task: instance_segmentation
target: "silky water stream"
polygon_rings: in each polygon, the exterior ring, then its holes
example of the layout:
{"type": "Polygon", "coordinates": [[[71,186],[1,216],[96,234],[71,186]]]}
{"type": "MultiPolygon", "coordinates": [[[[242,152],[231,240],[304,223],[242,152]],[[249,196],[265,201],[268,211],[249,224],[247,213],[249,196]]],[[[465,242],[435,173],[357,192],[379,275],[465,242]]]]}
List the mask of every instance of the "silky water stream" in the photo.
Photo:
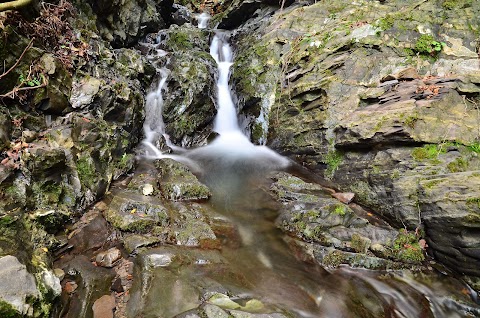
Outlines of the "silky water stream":
{"type": "MultiPolygon", "coordinates": [[[[173,159],[186,165],[212,190],[211,207],[235,225],[239,235],[237,243],[225,239],[220,250],[223,264],[212,267],[200,266],[176,269],[177,276],[204,290],[213,284],[241,305],[249,299],[259,299],[267,306],[259,312],[276,312],[301,317],[472,317],[480,313],[479,309],[470,298],[469,291],[463,283],[442,273],[433,270],[426,272],[396,271],[374,271],[340,266],[337,270],[327,270],[311,261],[306,262],[292,252],[285,240],[285,236],[274,224],[280,206],[268,193],[268,172],[285,170],[291,163],[267,147],[253,145],[239,127],[236,108],[233,101],[229,85],[229,75],[233,60],[233,54],[228,42],[228,34],[217,31],[211,42],[210,53],[217,63],[218,69],[216,93],[217,114],[214,121],[213,130],[219,135],[206,146],[193,149],[185,149],[172,144],[165,133],[162,116],[163,96],[168,75],[168,69],[160,68],[158,86],[148,94],[146,120],[144,126],[146,138],[143,142],[146,160],[173,159]],[[162,136],[173,153],[165,153],[156,147],[157,142],[162,136]]],[[[169,317],[177,315],[189,317],[187,313],[181,314],[188,308],[190,293],[184,288],[178,287],[178,279],[164,279],[158,293],[157,305],[141,310],[145,317],[169,317]],[[169,294],[164,290],[178,290],[169,294]]],[[[199,27],[204,28],[208,17],[203,16],[199,27]]]]}

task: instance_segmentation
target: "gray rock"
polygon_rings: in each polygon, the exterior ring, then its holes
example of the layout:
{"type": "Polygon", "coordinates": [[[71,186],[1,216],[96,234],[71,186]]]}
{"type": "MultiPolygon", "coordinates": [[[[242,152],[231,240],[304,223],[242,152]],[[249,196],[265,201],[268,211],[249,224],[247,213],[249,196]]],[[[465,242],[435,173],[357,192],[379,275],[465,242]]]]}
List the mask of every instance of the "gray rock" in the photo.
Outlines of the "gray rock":
{"type": "Polygon", "coordinates": [[[129,235],[125,237],[123,241],[125,249],[126,249],[128,253],[133,253],[139,248],[152,245],[160,242],[161,241],[159,238],[150,236],[141,235],[133,234],[134,235],[129,235]]]}
{"type": "Polygon", "coordinates": [[[31,301],[40,298],[40,293],[37,288],[34,276],[27,271],[26,266],[20,263],[16,257],[9,255],[0,258],[0,280],[3,282],[0,285],[0,300],[10,305],[21,315],[32,314],[33,308],[31,301]]]}

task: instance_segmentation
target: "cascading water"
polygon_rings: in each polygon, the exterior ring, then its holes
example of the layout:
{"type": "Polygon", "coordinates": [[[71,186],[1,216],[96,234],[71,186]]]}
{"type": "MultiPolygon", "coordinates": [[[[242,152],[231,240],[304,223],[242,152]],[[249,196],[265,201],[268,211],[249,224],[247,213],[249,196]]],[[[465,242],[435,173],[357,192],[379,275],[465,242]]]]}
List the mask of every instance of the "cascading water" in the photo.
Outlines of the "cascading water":
{"type": "MultiPolygon", "coordinates": [[[[438,290],[427,287],[426,283],[417,282],[404,272],[390,273],[343,268],[329,272],[318,265],[301,263],[290,253],[281,233],[267,216],[272,210],[264,193],[257,190],[265,171],[284,169],[291,163],[267,147],[253,145],[240,129],[235,106],[228,83],[230,70],[233,63],[233,55],[225,33],[217,32],[210,45],[210,53],[218,64],[217,93],[216,100],[217,114],[214,120],[213,130],[219,134],[209,145],[193,149],[186,149],[173,145],[166,134],[162,114],[168,71],[164,68],[159,68],[159,83],[147,96],[145,132],[146,159],[170,158],[188,165],[213,192],[213,199],[222,202],[215,208],[237,225],[243,246],[232,248],[223,245],[221,253],[234,273],[241,273],[242,281],[232,285],[245,298],[259,298],[294,312],[300,317],[396,317],[462,317],[455,314],[455,305],[442,297],[444,280],[449,283],[446,277],[439,275],[435,282],[438,290]],[[178,154],[165,154],[156,147],[158,139],[163,136],[168,147],[178,154]],[[353,308],[362,308],[363,312],[356,312],[353,308]],[[253,179],[255,186],[250,186],[253,179]]],[[[203,274],[225,286],[232,286],[231,279],[220,273],[193,273],[190,281],[197,281],[203,274]]],[[[206,20],[199,19],[199,28],[206,28],[206,20]]]]}
{"type": "MultiPolygon", "coordinates": [[[[217,92],[216,100],[217,112],[214,122],[213,130],[219,134],[211,143],[206,146],[194,149],[186,149],[173,145],[165,131],[162,115],[163,105],[162,93],[166,80],[167,72],[161,68],[160,73],[161,78],[158,85],[147,97],[147,119],[144,126],[145,136],[143,143],[147,148],[146,158],[155,159],[170,158],[186,164],[194,172],[204,176],[206,182],[214,182],[210,186],[216,187],[214,180],[218,179],[220,171],[225,176],[230,174],[231,170],[242,170],[246,173],[252,172],[267,171],[286,168],[290,163],[288,159],[284,158],[267,147],[253,145],[239,128],[236,109],[232,97],[229,85],[229,79],[230,69],[233,64],[233,53],[228,43],[226,34],[219,32],[213,38],[210,48],[210,53],[218,65],[217,92]],[[164,154],[156,147],[154,136],[165,136],[166,144],[174,151],[182,154],[164,154]],[[215,166],[215,175],[205,174],[215,166]]],[[[221,186],[225,191],[225,183],[221,186]]]]}

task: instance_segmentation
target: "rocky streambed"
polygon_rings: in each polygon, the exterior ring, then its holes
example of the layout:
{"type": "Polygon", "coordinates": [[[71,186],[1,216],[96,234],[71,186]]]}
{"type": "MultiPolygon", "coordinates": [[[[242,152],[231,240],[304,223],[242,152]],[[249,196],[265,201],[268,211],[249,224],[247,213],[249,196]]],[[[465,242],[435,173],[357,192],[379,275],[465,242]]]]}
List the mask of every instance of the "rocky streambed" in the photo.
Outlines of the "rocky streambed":
{"type": "Polygon", "coordinates": [[[186,2],[154,1],[54,1],[39,7],[40,16],[23,18],[10,12],[0,14],[0,57],[5,66],[0,77],[0,146],[1,150],[0,179],[0,315],[42,317],[387,317],[398,315],[409,317],[472,317],[480,315],[478,302],[480,257],[478,163],[479,145],[479,4],[474,1],[336,1],[271,3],[262,1],[186,2]],[[267,145],[291,160],[290,170],[246,178],[247,167],[221,174],[213,163],[206,174],[166,159],[146,163],[139,155],[147,92],[158,86],[163,71],[167,72],[163,100],[164,131],[171,137],[154,145],[166,150],[169,143],[188,148],[203,147],[217,136],[212,131],[217,104],[215,100],[216,62],[207,52],[214,27],[230,31],[234,55],[231,84],[241,130],[256,144],[267,145]],[[213,13],[206,29],[198,29],[195,14],[203,10],[213,13]]]}

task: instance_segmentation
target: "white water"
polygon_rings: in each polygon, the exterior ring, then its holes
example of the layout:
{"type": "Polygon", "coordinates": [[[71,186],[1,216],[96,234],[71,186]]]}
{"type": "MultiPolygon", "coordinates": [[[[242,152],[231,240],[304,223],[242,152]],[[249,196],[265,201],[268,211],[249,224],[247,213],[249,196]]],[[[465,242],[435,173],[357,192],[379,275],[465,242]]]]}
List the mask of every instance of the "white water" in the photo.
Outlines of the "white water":
{"type": "Polygon", "coordinates": [[[229,85],[230,68],[233,64],[233,54],[225,34],[219,33],[211,40],[210,53],[217,63],[218,67],[218,77],[216,85],[217,91],[216,101],[217,107],[217,114],[214,121],[213,130],[219,134],[209,145],[194,149],[186,149],[176,146],[170,142],[169,136],[165,132],[165,126],[162,115],[163,109],[163,94],[168,73],[164,68],[160,70],[161,78],[157,87],[147,95],[146,118],[144,126],[145,138],[143,143],[146,147],[146,159],[154,159],[171,158],[187,165],[194,172],[204,176],[213,170],[217,172],[224,171],[219,175],[224,176],[232,170],[241,171],[245,174],[283,169],[289,166],[289,160],[281,156],[265,146],[254,146],[242,132],[238,123],[236,107],[233,101],[229,85]],[[165,154],[154,145],[160,136],[164,137],[167,145],[172,151],[180,154],[165,154]]]}
{"type": "Polygon", "coordinates": [[[198,23],[198,25],[197,25],[199,29],[205,29],[207,26],[209,19],[211,18],[210,15],[204,12],[196,16],[196,17],[198,23]]]}

